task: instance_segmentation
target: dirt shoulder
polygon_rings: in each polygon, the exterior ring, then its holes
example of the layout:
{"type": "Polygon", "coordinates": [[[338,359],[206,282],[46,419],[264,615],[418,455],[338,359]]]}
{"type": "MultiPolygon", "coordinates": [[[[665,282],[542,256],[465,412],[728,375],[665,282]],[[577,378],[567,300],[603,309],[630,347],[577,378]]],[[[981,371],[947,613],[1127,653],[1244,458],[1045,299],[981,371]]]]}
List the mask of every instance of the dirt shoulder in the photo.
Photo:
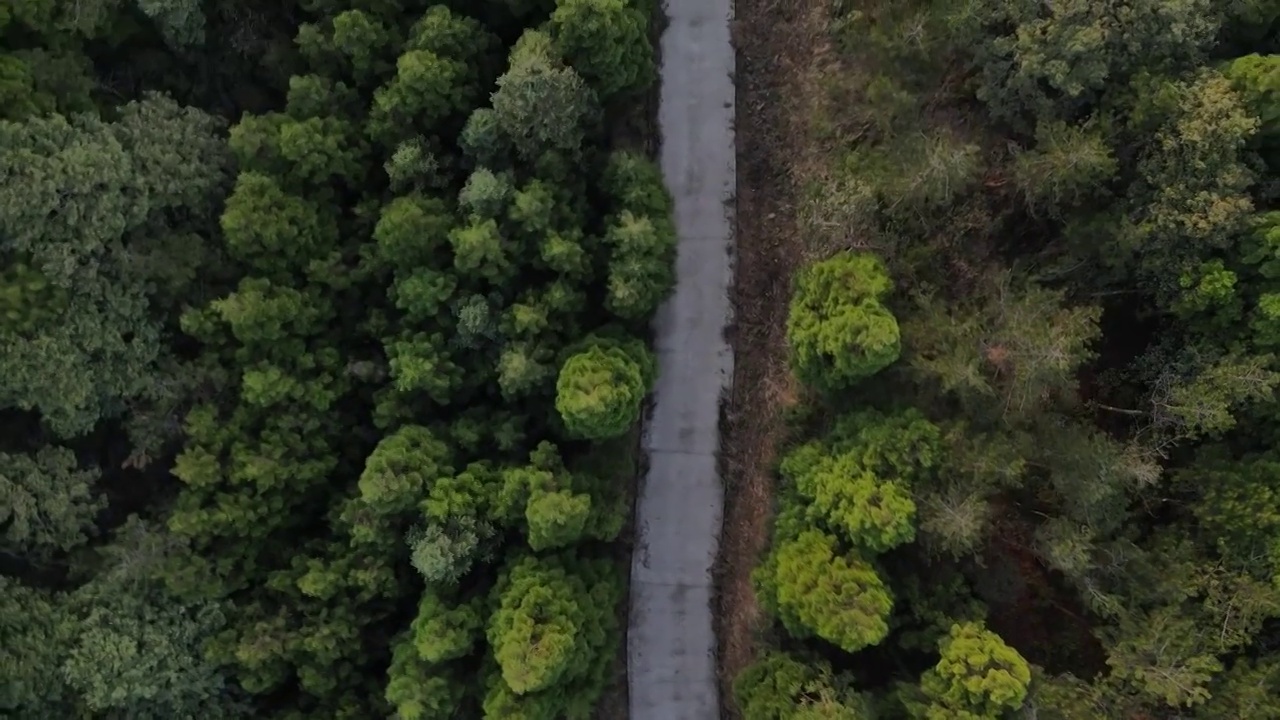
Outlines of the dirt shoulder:
{"type": "Polygon", "coordinates": [[[812,177],[818,143],[812,141],[813,118],[825,95],[819,80],[826,55],[825,4],[819,0],[737,0],[734,35],[737,57],[736,88],[737,170],[737,256],[733,298],[735,321],[731,337],[735,355],[734,387],[726,405],[722,427],[722,466],[726,495],[725,518],[717,576],[719,660],[723,718],[741,717],[731,695],[732,679],[755,659],[758,641],[767,623],[757,604],[749,577],[767,546],[773,501],[773,471],[776,449],[784,430],[783,413],[795,400],[795,387],[786,364],[785,324],[792,274],[810,253],[801,228],[802,196],[806,178],[812,177]]]}

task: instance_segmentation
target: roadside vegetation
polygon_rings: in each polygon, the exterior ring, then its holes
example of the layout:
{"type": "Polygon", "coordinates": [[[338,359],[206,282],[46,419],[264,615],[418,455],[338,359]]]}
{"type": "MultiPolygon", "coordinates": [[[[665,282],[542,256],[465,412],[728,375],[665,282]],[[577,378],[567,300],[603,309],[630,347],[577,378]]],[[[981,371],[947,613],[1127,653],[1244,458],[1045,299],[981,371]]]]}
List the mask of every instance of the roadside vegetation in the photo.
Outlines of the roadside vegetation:
{"type": "Polygon", "coordinates": [[[267,4],[225,0],[92,0],[74,3],[22,2],[0,6],[0,526],[0,716],[20,718],[338,718],[584,720],[613,678],[626,568],[617,561],[637,461],[633,430],[655,371],[647,340],[649,318],[673,282],[674,231],[660,173],[643,151],[645,94],[657,78],[649,33],[653,4],[623,0],[501,0],[435,3],[415,0],[309,0],[267,4]]]}
{"type": "MultiPolygon", "coordinates": [[[[747,93],[788,103],[805,128],[785,139],[747,127],[746,193],[767,194],[766,173],[753,169],[751,152],[772,153],[788,194],[775,210],[794,224],[782,252],[756,236],[782,221],[744,228],[746,279],[790,293],[785,314],[756,313],[751,288],[738,287],[748,311],[738,342],[767,349],[772,336],[790,369],[758,414],[780,418],[767,433],[778,449],[766,468],[732,465],[748,497],[770,487],[752,475],[766,469],[774,475],[772,517],[748,597],[734,587],[746,573],[732,556],[721,588],[729,640],[722,650],[737,713],[748,720],[816,718],[1280,718],[1280,459],[1275,456],[1280,378],[1280,153],[1280,6],[1267,2],[1119,0],[1041,3],[1009,0],[842,0],[826,7],[796,1],[769,8],[778,32],[797,32],[818,16],[823,36],[804,59],[786,49],[769,56],[740,41],[747,93]],[[768,253],[805,260],[800,266],[760,270],[768,253]],[[767,142],[807,142],[783,164],[767,142]],[[791,93],[768,80],[786,76],[806,81],[791,93]],[[757,633],[747,650],[744,627],[757,633]]],[[[730,525],[726,547],[742,556],[753,544],[730,525]]]]}

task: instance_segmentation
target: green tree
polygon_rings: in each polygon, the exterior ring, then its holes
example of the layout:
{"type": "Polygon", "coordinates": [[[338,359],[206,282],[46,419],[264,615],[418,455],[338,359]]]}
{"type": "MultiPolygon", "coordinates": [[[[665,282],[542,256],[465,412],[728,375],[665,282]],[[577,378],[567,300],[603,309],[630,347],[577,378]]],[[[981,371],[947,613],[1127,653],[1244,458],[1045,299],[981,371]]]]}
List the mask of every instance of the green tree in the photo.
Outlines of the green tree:
{"type": "Polygon", "coordinates": [[[363,177],[367,147],[352,123],[332,117],[312,117],[300,121],[284,123],[280,128],[279,147],[281,157],[291,165],[289,176],[300,181],[323,187],[333,179],[342,179],[350,186],[356,185],[363,177]]]}
{"type": "Polygon", "coordinates": [[[395,279],[387,294],[396,307],[404,313],[404,320],[411,322],[420,322],[438,319],[444,315],[447,308],[447,301],[454,296],[458,283],[457,278],[449,273],[428,269],[423,269],[408,273],[403,273],[395,279]]]}
{"type": "Polygon", "coordinates": [[[440,333],[430,334],[420,332],[398,337],[386,344],[391,377],[397,390],[404,393],[423,392],[439,404],[446,404],[460,385],[463,378],[462,370],[449,355],[445,338],[440,333]]]}
{"type": "Polygon", "coordinates": [[[643,13],[624,0],[559,0],[550,20],[550,32],[557,46],[571,65],[589,81],[602,99],[608,100],[617,95],[642,91],[655,80],[653,52],[647,36],[647,19],[643,13]]]}
{"type": "Polygon", "coordinates": [[[1280,374],[1272,369],[1273,355],[1232,354],[1210,360],[1202,357],[1193,348],[1183,362],[1168,362],[1151,382],[1150,409],[1152,420],[1157,427],[1181,439],[1203,436],[1218,436],[1236,426],[1236,416],[1242,407],[1271,400],[1280,381],[1280,374]]]}
{"type": "Polygon", "coordinates": [[[871,254],[844,254],[807,267],[797,275],[787,323],[787,337],[791,347],[793,367],[802,381],[828,391],[838,390],[876,373],[896,360],[900,351],[899,329],[896,319],[880,302],[892,287],[883,264],[871,254]]]}
{"type": "Polygon", "coordinates": [[[356,78],[368,78],[385,69],[386,63],[378,54],[389,46],[393,46],[393,34],[382,24],[368,14],[358,9],[350,9],[342,12],[332,17],[332,47],[344,56],[356,78]]]}
{"type": "Polygon", "coordinates": [[[1069,720],[1076,717],[1102,717],[1113,716],[1118,709],[1109,707],[1107,700],[1108,689],[1101,683],[1088,683],[1068,674],[1063,676],[1048,676],[1032,665],[1033,679],[1025,705],[1025,712],[1031,712],[1048,720],[1069,720]]]}
{"type": "Polygon", "coordinates": [[[1280,679],[1280,663],[1273,658],[1256,661],[1241,657],[1229,669],[1219,675],[1210,687],[1210,698],[1196,709],[1195,717],[1205,719],[1234,717],[1264,720],[1275,720],[1280,717],[1280,709],[1271,690],[1280,679]]]}
{"type": "Polygon", "coordinates": [[[1261,55],[1254,53],[1234,59],[1225,66],[1223,71],[1251,114],[1258,119],[1257,142],[1264,157],[1272,169],[1279,167],[1280,153],[1280,55],[1261,55]]]}
{"type": "Polygon", "coordinates": [[[4,101],[4,110],[0,110],[0,119],[19,121],[38,115],[45,115],[57,112],[65,114],[90,111],[94,108],[90,98],[91,85],[87,58],[77,52],[57,51],[41,48],[18,50],[0,55],[0,100],[4,101]]]}
{"type": "Polygon", "coordinates": [[[62,656],[71,634],[71,627],[67,620],[62,598],[39,589],[29,587],[5,575],[0,575],[0,678],[0,711],[31,716],[66,716],[73,712],[73,704],[60,667],[62,656]]]}
{"type": "Polygon", "coordinates": [[[380,21],[376,15],[359,8],[351,8],[330,15],[320,23],[304,23],[298,27],[296,44],[313,71],[326,76],[349,79],[365,87],[392,67],[386,53],[398,44],[394,31],[380,21]]]}
{"type": "Polygon", "coordinates": [[[780,467],[782,475],[793,483],[796,491],[812,503],[809,512],[854,545],[873,553],[883,552],[914,539],[916,509],[910,487],[922,470],[932,466],[939,438],[937,429],[914,413],[888,418],[872,413],[860,413],[842,419],[824,443],[807,443],[784,457],[780,467]]]}
{"type": "MultiPolygon", "coordinates": [[[[47,281],[56,301],[45,321],[19,335],[5,334],[0,399],[7,406],[39,411],[53,433],[68,437],[85,434],[99,419],[118,416],[124,407],[173,399],[169,384],[150,379],[170,363],[161,343],[160,321],[150,304],[152,297],[177,304],[196,278],[198,269],[210,276],[219,270],[204,245],[226,177],[228,155],[216,119],[157,95],[121,107],[116,122],[108,124],[88,115],[38,117],[22,123],[0,122],[0,173],[9,178],[0,194],[0,234],[5,237],[7,250],[47,281]]],[[[41,299],[38,292],[22,303],[41,299]]]]}
{"type": "Polygon", "coordinates": [[[135,600],[91,605],[75,622],[74,638],[61,669],[69,687],[80,696],[85,707],[97,713],[118,713],[143,720],[183,717],[198,713],[203,717],[231,717],[224,703],[226,679],[216,666],[210,665],[203,656],[202,642],[225,621],[214,607],[183,608],[179,605],[153,605],[135,600]]]}
{"type": "Polygon", "coordinates": [[[538,551],[569,546],[581,539],[591,510],[591,499],[589,495],[572,493],[566,490],[549,490],[533,493],[526,507],[526,519],[529,530],[528,541],[531,548],[538,551]]]}
{"type": "MultiPolygon", "coordinates": [[[[497,608],[489,620],[487,636],[500,670],[501,691],[540,705],[542,699],[561,711],[546,717],[582,717],[582,710],[566,713],[568,707],[579,706],[587,710],[599,692],[604,675],[597,673],[615,629],[614,605],[621,595],[612,571],[598,564],[567,568],[561,560],[526,557],[514,561],[496,588],[497,608]],[[590,677],[588,687],[569,688],[590,677]]],[[[484,705],[523,704],[512,698],[503,700],[491,693],[484,705]]]]}
{"type": "Polygon", "coordinates": [[[569,357],[561,367],[556,385],[556,408],[569,431],[578,436],[593,439],[601,439],[621,435],[639,418],[641,403],[652,380],[644,365],[653,361],[642,357],[639,361],[621,347],[595,344],[569,357]]]}
{"type": "Polygon", "coordinates": [[[438,199],[415,194],[396,197],[383,207],[373,237],[377,244],[377,257],[380,264],[386,268],[406,272],[416,268],[432,265],[440,250],[449,240],[449,232],[453,222],[444,203],[438,199]]]}
{"type": "Polygon", "coordinates": [[[470,82],[467,67],[460,61],[442,57],[428,50],[409,50],[396,61],[397,73],[393,79],[375,92],[368,128],[370,135],[392,149],[399,143],[428,130],[452,114],[468,108],[476,89],[470,82]]]}
{"type": "MultiPolygon", "coordinates": [[[[1233,333],[1238,330],[1244,311],[1242,299],[1237,292],[1238,275],[1226,268],[1222,260],[1214,259],[1203,263],[1193,270],[1185,271],[1179,279],[1182,292],[1171,308],[1175,314],[1193,324],[1191,329],[1197,334],[1233,333]]],[[[1257,328],[1261,346],[1269,343],[1269,319],[1264,310],[1257,319],[1257,328]]],[[[1259,311],[1263,310],[1263,304],[1259,302],[1259,311]]]]}
{"type": "Polygon", "coordinates": [[[426,498],[432,485],[438,478],[452,473],[450,451],[448,445],[441,441],[427,428],[419,426],[405,426],[380,441],[366,462],[358,484],[362,501],[379,514],[397,514],[411,511],[426,498]]]}
{"type": "Polygon", "coordinates": [[[566,579],[535,575],[531,569],[527,575],[518,576],[503,596],[504,603],[494,615],[490,627],[491,641],[495,648],[495,656],[503,671],[503,679],[515,694],[523,694],[547,688],[557,682],[570,664],[575,650],[577,629],[573,621],[575,613],[580,611],[575,603],[571,588],[566,579]]]}
{"type": "Polygon", "coordinates": [[[27,410],[38,410],[54,435],[71,438],[88,432],[99,419],[116,415],[125,402],[144,404],[160,390],[149,378],[160,374],[161,353],[159,324],[148,316],[147,298],[136,288],[112,285],[102,279],[81,283],[57,321],[41,327],[28,336],[0,336],[0,404],[27,410]]]}
{"type": "Polygon", "coordinates": [[[13,3],[6,13],[6,17],[11,14],[13,19],[52,41],[65,34],[66,40],[91,39],[99,37],[109,29],[116,18],[121,4],[121,0],[96,0],[77,7],[67,7],[36,2],[23,2],[13,3]]]}
{"type": "Polygon", "coordinates": [[[480,167],[469,176],[458,198],[460,207],[472,216],[484,219],[496,219],[506,216],[507,204],[511,201],[515,189],[509,177],[505,175],[498,175],[486,168],[480,167]]]}
{"type": "Polygon", "coordinates": [[[441,167],[440,161],[423,136],[418,136],[399,143],[390,158],[383,166],[393,190],[400,192],[412,189],[417,190],[442,184],[441,167]]]}
{"type": "Polygon", "coordinates": [[[1036,142],[1034,147],[1015,156],[1013,166],[1014,182],[1031,207],[1059,216],[1098,195],[1118,172],[1118,163],[1105,139],[1094,124],[1072,125],[1058,121],[1041,123],[1036,130],[1036,142]]]}
{"type": "MultiPolygon", "coordinates": [[[[506,134],[506,126],[516,122],[516,118],[509,117],[502,123],[496,110],[492,108],[478,108],[469,116],[459,137],[459,145],[469,160],[480,166],[499,168],[506,166],[505,157],[512,143],[506,134]]],[[[508,110],[513,112],[524,111],[516,103],[517,98],[513,97],[508,100],[510,104],[508,110]]]]}
{"type": "MultiPolygon", "coordinates": [[[[549,151],[574,152],[581,147],[585,139],[588,125],[595,117],[597,100],[594,94],[572,68],[565,67],[556,55],[550,38],[540,31],[528,30],[512,49],[508,71],[497,80],[497,88],[491,96],[495,124],[512,143],[521,156],[527,159],[535,159],[549,151]]],[[[477,144],[478,137],[470,143],[477,144]]]]}
{"type": "Polygon", "coordinates": [[[88,116],[74,116],[69,119],[57,115],[46,118],[33,118],[23,123],[1,123],[0,128],[4,151],[0,156],[0,164],[9,178],[0,208],[0,224],[9,246],[20,252],[32,250],[37,265],[64,284],[74,275],[78,260],[100,263],[106,241],[118,238],[143,220],[148,206],[133,195],[141,178],[132,172],[131,157],[110,126],[88,116]]]}
{"type": "Polygon", "coordinates": [[[819,531],[808,530],[775,546],[771,559],[757,571],[757,582],[765,597],[765,605],[774,609],[791,634],[798,637],[819,636],[849,653],[880,642],[888,633],[888,619],[893,603],[892,595],[872,566],[857,554],[838,553],[836,539],[819,531]]]}
{"type": "Polygon", "coordinates": [[[971,52],[980,77],[977,95],[997,118],[1010,122],[1064,120],[1096,103],[1108,85],[1124,82],[1144,70],[1157,72],[1182,70],[1201,60],[1217,34],[1222,14],[1207,0],[1105,0],[1098,2],[1071,0],[1047,6],[999,0],[987,0],[964,7],[955,24],[957,45],[971,52]]]}
{"type": "Polygon", "coordinates": [[[548,347],[526,343],[515,343],[505,346],[498,361],[498,384],[504,398],[508,400],[514,400],[523,396],[540,393],[548,388],[556,375],[553,355],[548,347]]]}
{"type": "Polygon", "coordinates": [[[0,493],[7,499],[0,511],[0,525],[3,529],[3,546],[20,550],[30,558],[53,551],[65,551],[84,543],[93,529],[95,517],[105,504],[94,488],[98,475],[97,470],[83,469],[71,449],[46,444],[32,455],[0,453],[0,493]]]}
{"type": "Polygon", "coordinates": [[[478,558],[483,557],[484,544],[491,538],[494,532],[492,526],[478,521],[471,515],[463,515],[441,522],[434,522],[410,532],[407,539],[411,552],[411,563],[428,584],[452,584],[458,582],[478,558]]]}
{"type": "Polygon", "coordinates": [[[248,263],[257,271],[269,277],[281,278],[307,269],[312,262],[326,256],[337,240],[334,224],[319,205],[285,192],[275,180],[261,173],[245,172],[238,177],[234,190],[228,199],[221,223],[228,248],[234,257],[248,263]]]}
{"type": "Polygon", "coordinates": [[[540,244],[539,249],[540,258],[547,268],[561,275],[573,278],[581,278],[588,277],[591,271],[590,262],[586,246],[587,242],[579,232],[558,233],[553,231],[547,235],[540,244]]]}
{"type": "Polygon", "coordinates": [[[279,137],[282,126],[289,120],[288,116],[276,112],[259,115],[246,114],[230,130],[229,145],[242,174],[246,172],[253,172],[272,179],[284,176],[287,172],[287,167],[280,154],[279,137]]]}
{"type": "Polygon", "coordinates": [[[914,539],[915,505],[909,493],[896,483],[880,480],[861,467],[850,456],[843,456],[822,464],[798,480],[797,485],[800,492],[814,497],[816,505],[828,508],[828,518],[854,542],[874,552],[881,552],[914,539]]]}
{"type": "MultiPolygon", "coordinates": [[[[330,318],[332,309],[313,293],[303,293],[289,286],[254,277],[245,277],[233,293],[212,302],[209,307],[212,315],[224,322],[236,340],[246,346],[261,350],[269,357],[274,350],[283,358],[296,357],[298,348],[293,340],[318,332],[330,318]]],[[[187,316],[188,328],[199,322],[198,315],[191,314],[187,316]]]]}
{"type": "Polygon", "coordinates": [[[1026,455],[1032,466],[1045,468],[1048,474],[1048,485],[1055,494],[1059,511],[1073,522],[1087,525],[1093,532],[1110,533],[1123,526],[1127,519],[1128,493],[1139,491],[1154,484],[1160,478],[1161,470],[1151,450],[1136,442],[1119,442],[1094,428],[1067,419],[1046,417],[1034,450],[1026,455]]]}
{"type": "Polygon", "coordinates": [[[1041,11],[1028,3],[983,2],[965,17],[963,39],[982,38],[974,53],[974,61],[981,71],[981,82],[977,93],[996,118],[1015,121],[1026,112],[1042,120],[1055,119],[1093,100],[1103,87],[1115,61],[1108,43],[1112,30],[1108,22],[1108,11],[1114,3],[1067,2],[1041,11]],[[1013,32],[991,32],[991,28],[1002,26],[1013,32]]]}
{"type": "Polygon", "coordinates": [[[436,592],[428,590],[423,596],[418,608],[418,613],[410,628],[415,648],[423,660],[435,664],[465,656],[471,651],[472,647],[480,638],[484,623],[479,610],[479,603],[461,604],[454,605],[447,602],[436,592]]]}
{"type": "Polygon", "coordinates": [[[497,39],[487,32],[482,24],[474,18],[459,14],[445,5],[431,5],[412,26],[409,37],[405,45],[405,50],[426,50],[441,56],[461,61],[472,66],[480,65],[485,54],[497,44],[497,39]]]}
{"type": "Polygon", "coordinates": [[[466,683],[463,677],[439,666],[433,666],[421,658],[410,636],[406,633],[392,644],[392,656],[385,693],[386,700],[394,707],[398,716],[404,720],[449,720],[457,715],[465,696],[466,683]]]}
{"type": "Polygon", "coordinates": [[[1264,577],[1275,577],[1280,571],[1280,492],[1275,479],[1280,476],[1280,464],[1269,454],[1247,456],[1237,461],[1207,453],[1197,462],[1180,473],[1180,480],[1197,491],[1201,499],[1192,505],[1192,510],[1202,527],[1208,541],[1214,544],[1224,559],[1233,566],[1254,570],[1264,577]]]}
{"type": "Polygon", "coordinates": [[[1075,395],[1078,367],[1093,356],[1090,347],[1099,334],[1100,307],[1066,307],[1064,293],[1014,279],[1010,272],[997,272],[987,277],[971,304],[944,305],[938,297],[918,296],[921,307],[902,328],[908,366],[920,378],[937,383],[945,391],[956,393],[974,413],[986,417],[1027,418],[1051,405],[1057,398],[1075,395]]]}
{"type": "Polygon", "coordinates": [[[487,281],[499,287],[515,272],[514,244],[504,237],[496,222],[492,219],[485,220],[478,217],[472,217],[467,225],[455,228],[449,232],[448,238],[454,253],[454,266],[462,274],[487,281]]]}
{"type": "Polygon", "coordinates": [[[623,210],[606,231],[604,242],[610,249],[605,307],[620,318],[634,320],[649,317],[667,296],[674,284],[674,267],[676,236],[674,228],[667,216],[635,216],[628,210],[623,210]]]}
{"type": "Polygon", "coordinates": [[[940,641],[941,660],[921,677],[921,688],[932,704],[925,715],[931,720],[959,717],[998,719],[1006,712],[1019,709],[1026,697],[1031,675],[1027,662],[998,636],[977,623],[966,622],[952,625],[949,635],[940,641]]]}
{"type": "Polygon", "coordinates": [[[611,212],[618,215],[627,211],[638,217],[647,217],[658,220],[670,218],[673,208],[673,202],[665,184],[660,167],[653,160],[633,151],[619,150],[610,154],[601,181],[602,185],[612,202],[611,212]]]}
{"type": "MultiPolygon", "coordinates": [[[[286,97],[286,115],[298,120],[321,117],[349,117],[357,114],[363,108],[357,91],[345,82],[316,74],[290,76],[288,91],[286,97]]],[[[260,116],[245,115],[237,125],[244,124],[246,120],[260,116]]],[[[241,169],[246,169],[243,158],[241,158],[241,169]]]]}
{"type": "Polygon", "coordinates": [[[1135,110],[1130,122],[1140,125],[1138,131],[1152,131],[1142,125],[1149,116],[1155,126],[1153,139],[1137,163],[1140,180],[1132,192],[1136,202],[1132,226],[1121,233],[1119,247],[1138,253],[1142,266],[1158,287],[1176,280],[1181,272],[1216,249],[1222,249],[1235,234],[1245,231],[1254,208],[1247,191],[1255,179],[1243,155],[1258,125],[1243,105],[1241,98],[1221,74],[1205,70],[1185,82],[1171,81],[1154,87],[1142,86],[1138,90],[1152,100],[1135,110]]]}
{"type": "Polygon", "coordinates": [[[1208,684],[1222,669],[1221,661],[1214,655],[1208,641],[1208,634],[1192,614],[1182,612],[1177,605],[1167,605],[1148,612],[1125,612],[1112,633],[1114,639],[1109,648],[1107,662],[1114,676],[1149,699],[1173,708],[1198,706],[1209,698],[1208,684]]]}
{"type": "Polygon", "coordinates": [[[492,552],[492,540],[497,532],[492,509],[503,481],[498,472],[484,462],[473,462],[460,473],[440,478],[431,486],[430,493],[421,504],[422,524],[412,529],[406,540],[410,546],[412,564],[432,588],[457,583],[477,561],[488,561],[492,552]]]}

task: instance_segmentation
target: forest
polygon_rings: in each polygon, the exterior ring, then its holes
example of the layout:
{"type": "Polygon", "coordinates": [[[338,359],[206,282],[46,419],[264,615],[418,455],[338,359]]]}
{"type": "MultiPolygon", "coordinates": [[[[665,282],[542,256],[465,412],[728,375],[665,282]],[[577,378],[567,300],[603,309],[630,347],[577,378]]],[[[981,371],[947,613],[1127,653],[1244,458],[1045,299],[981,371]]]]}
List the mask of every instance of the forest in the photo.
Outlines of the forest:
{"type": "Polygon", "coordinates": [[[1280,4],[1270,0],[838,0],[823,21],[830,59],[820,87],[825,109],[809,126],[825,164],[800,179],[806,263],[795,272],[785,323],[788,365],[803,391],[787,409],[769,546],[751,577],[768,622],[754,661],[733,682],[737,711],[748,720],[911,718],[930,720],[1280,719],[1280,282],[1280,4]]]}
{"type": "Polygon", "coordinates": [[[587,720],[615,671],[627,574],[623,533],[638,459],[636,427],[654,372],[648,320],[673,283],[674,235],[670,200],[652,156],[651,94],[656,78],[653,0],[301,0],[262,4],[241,0],[16,0],[0,4],[0,466],[0,716],[25,719],[214,720],[218,718],[587,720]]]}

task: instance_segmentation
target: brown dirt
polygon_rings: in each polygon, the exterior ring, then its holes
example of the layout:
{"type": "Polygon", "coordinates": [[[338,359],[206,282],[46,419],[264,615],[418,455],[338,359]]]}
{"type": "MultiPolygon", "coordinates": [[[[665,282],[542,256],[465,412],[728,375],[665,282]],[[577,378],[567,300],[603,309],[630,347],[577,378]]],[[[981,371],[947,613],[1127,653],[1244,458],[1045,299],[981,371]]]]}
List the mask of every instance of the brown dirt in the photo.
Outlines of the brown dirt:
{"type": "Polygon", "coordinates": [[[777,446],[784,432],[783,411],[795,402],[798,389],[787,367],[784,328],[792,275],[810,252],[801,225],[802,184],[818,164],[813,119],[827,95],[818,79],[826,59],[826,4],[817,0],[738,0],[733,34],[737,53],[737,153],[735,323],[729,335],[735,350],[735,376],[724,414],[722,464],[726,487],[725,517],[717,575],[719,659],[723,717],[740,718],[731,693],[732,680],[756,658],[758,640],[766,624],[752,590],[750,575],[767,546],[773,502],[773,468],[777,446]]]}

